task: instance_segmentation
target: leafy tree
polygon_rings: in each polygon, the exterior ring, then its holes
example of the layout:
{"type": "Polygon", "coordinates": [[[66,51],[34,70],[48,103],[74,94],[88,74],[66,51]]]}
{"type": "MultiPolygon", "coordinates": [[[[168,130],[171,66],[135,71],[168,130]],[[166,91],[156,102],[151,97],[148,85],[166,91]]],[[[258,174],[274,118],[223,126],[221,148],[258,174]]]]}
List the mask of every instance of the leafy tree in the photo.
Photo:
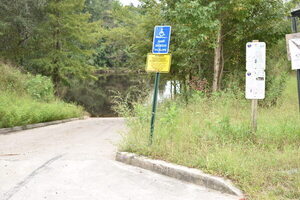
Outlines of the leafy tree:
{"type": "Polygon", "coordinates": [[[160,4],[156,3],[151,8],[145,7],[123,6],[117,3],[115,3],[112,8],[110,18],[113,19],[113,24],[103,27],[103,34],[97,49],[97,53],[95,57],[95,65],[101,68],[112,68],[143,69],[145,65],[145,59],[147,54],[151,49],[153,35],[153,27],[161,22],[160,8],[160,4]]]}
{"type": "Polygon", "coordinates": [[[288,4],[284,4],[281,0],[237,0],[233,1],[223,0],[179,0],[173,1],[167,0],[163,0],[164,11],[163,13],[167,21],[174,26],[173,33],[173,52],[176,59],[174,73],[191,77],[191,75],[197,73],[212,80],[212,90],[217,92],[221,87],[221,81],[223,76],[224,68],[231,71],[244,69],[244,48],[246,42],[256,39],[267,42],[269,46],[277,42],[279,38],[284,36],[287,27],[285,19],[288,4]],[[209,75],[213,72],[213,78],[209,75]]]}
{"type": "Polygon", "coordinates": [[[74,77],[82,79],[93,76],[93,66],[88,62],[94,52],[93,49],[99,38],[100,34],[100,24],[97,22],[89,22],[90,17],[90,13],[83,13],[85,0],[48,0],[45,9],[46,13],[46,18],[45,22],[39,25],[37,33],[31,42],[31,47],[27,65],[29,70],[52,77],[54,83],[57,87],[61,83],[67,84],[69,79],[74,77]]]}
{"type": "Polygon", "coordinates": [[[105,27],[110,27],[112,24],[113,26],[113,19],[111,16],[111,11],[114,5],[118,4],[119,3],[115,0],[86,0],[85,3],[85,11],[91,14],[90,21],[97,21],[101,20],[103,24],[101,24],[105,27]]]}
{"type": "Polygon", "coordinates": [[[43,9],[45,5],[46,0],[1,0],[0,7],[1,12],[0,13],[0,54],[1,56],[17,62],[22,62],[22,57],[27,48],[27,44],[34,34],[34,31],[38,23],[42,21],[44,17],[43,9]]]}

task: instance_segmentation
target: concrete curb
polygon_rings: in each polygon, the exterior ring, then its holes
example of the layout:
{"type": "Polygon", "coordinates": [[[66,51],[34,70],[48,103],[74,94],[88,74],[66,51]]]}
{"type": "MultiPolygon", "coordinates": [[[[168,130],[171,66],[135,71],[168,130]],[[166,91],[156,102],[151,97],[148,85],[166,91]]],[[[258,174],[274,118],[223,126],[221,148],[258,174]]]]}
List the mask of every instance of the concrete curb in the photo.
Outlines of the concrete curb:
{"type": "Polygon", "coordinates": [[[11,134],[11,133],[20,131],[25,130],[37,128],[53,125],[55,125],[69,122],[79,120],[83,120],[89,118],[87,117],[81,117],[79,118],[74,118],[62,120],[48,122],[35,124],[26,125],[22,126],[18,126],[10,128],[1,128],[0,131],[0,135],[2,135],[11,134]]]}
{"type": "Polygon", "coordinates": [[[153,171],[157,173],[178,179],[187,182],[202,186],[225,193],[237,196],[241,198],[245,198],[244,197],[243,193],[231,183],[231,181],[218,177],[206,174],[199,170],[178,165],[173,164],[158,160],[154,160],[131,153],[123,152],[117,152],[116,156],[116,160],[120,162],[153,171]]]}

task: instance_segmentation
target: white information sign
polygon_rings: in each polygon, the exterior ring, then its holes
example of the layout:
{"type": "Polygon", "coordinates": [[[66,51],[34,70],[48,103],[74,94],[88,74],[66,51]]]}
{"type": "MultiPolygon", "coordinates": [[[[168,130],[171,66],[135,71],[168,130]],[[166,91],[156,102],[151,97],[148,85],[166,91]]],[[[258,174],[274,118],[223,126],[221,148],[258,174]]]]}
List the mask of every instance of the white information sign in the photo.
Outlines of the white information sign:
{"type": "Polygon", "coordinates": [[[290,39],[289,42],[290,55],[291,55],[292,68],[293,70],[297,70],[300,69],[300,38],[295,38],[297,39],[290,39]]]}
{"type": "Polygon", "coordinates": [[[266,74],[264,70],[257,70],[252,72],[248,71],[246,74],[246,99],[264,99],[265,97],[265,84],[266,74]]]}
{"type": "Polygon", "coordinates": [[[248,42],[246,46],[246,67],[247,71],[264,70],[266,69],[266,43],[264,42],[248,42]]]}

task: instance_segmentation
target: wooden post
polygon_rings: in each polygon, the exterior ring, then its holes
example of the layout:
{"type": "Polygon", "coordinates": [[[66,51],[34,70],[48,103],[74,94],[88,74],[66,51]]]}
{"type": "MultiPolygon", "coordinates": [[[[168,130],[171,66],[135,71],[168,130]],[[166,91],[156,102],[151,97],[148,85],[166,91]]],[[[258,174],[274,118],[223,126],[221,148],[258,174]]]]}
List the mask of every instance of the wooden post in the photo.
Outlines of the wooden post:
{"type": "MultiPolygon", "coordinates": [[[[256,133],[257,129],[257,121],[258,105],[258,99],[252,99],[251,114],[252,123],[251,124],[252,129],[252,133],[256,133]]],[[[259,42],[259,40],[254,40],[251,42],[259,42]]]]}
{"type": "Polygon", "coordinates": [[[252,102],[252,109],[251,107],[252,112],[251,117],[252,121],[251,125],[252,123],[252,132],[255,133],[256,133],[257,129],[257,121],[258,105],[258,101],[257,99],[253,99],[252,102]]]}

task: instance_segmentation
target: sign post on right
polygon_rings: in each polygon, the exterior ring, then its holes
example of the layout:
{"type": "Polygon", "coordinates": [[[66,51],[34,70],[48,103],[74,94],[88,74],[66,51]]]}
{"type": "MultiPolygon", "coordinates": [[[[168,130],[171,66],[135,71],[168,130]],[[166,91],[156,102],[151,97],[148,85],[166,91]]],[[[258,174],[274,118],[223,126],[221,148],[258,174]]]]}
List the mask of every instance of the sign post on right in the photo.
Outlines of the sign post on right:
{"type": "Polygon", "coordinates": [[[300,68],[300,38],[294,38],[287,41],[289,42],[289,46],[290,56],[292,64],[292,69],[295,70],[299,70],[300,68]]]}
{"type": "Polygon", "coordinates": [[[292,17],[291,18],[292,26],[292,30],[293,34],[287,34],[286,36],[288,55],[288,59],[291,60],[292,64],[292,69],[296,71],[297,77],[298,97],[299,111],[300,113],[300,34],[298,31],[298,24],[297,22],[300,15],[299,9],[292,12],[291,13],[292,17]]]}
{"type": "Polygon", "coordinates": [[[246,45],[246,70],[247,68],[246,77],[246,87],[245,91],[246,95],[246,99],[250,99],[252,102],[251,112],[252,126],[252,132],[256,132],[257,130],[257,116],[258,104],[258,100],[266,98],[265,97],[265,87],[266,75],[265,71],[266,67],[266,43],[257,41],[252,41],[254,42],[248,42],[246,45]]]}

